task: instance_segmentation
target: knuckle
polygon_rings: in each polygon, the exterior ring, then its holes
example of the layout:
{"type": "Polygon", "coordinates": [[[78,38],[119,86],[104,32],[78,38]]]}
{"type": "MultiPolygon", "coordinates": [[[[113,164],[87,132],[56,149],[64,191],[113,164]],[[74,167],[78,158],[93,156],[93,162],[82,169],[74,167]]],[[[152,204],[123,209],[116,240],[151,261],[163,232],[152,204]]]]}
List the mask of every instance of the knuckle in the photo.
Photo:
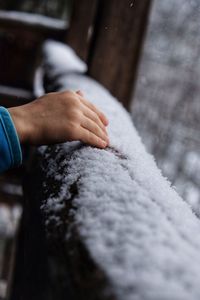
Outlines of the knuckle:
{"type": "Polygon", "coordinates": [[[100,135],[101,135],[101,130],[97,124],[94,124],[93,126],[95,134],[100,135]]]}
{"type": "Polygon", "coordinates": [[[68,90],[62,92],[62,97],[63,95],[64,99],[69,98],[71,96],[71,92],[68,90]]]}
{"type": "Polygon", "coordinates": [[[70,90],[66,90],[62,92],[66,95],[72,95],[73,93],[74,92],[70,90]]]}
{"type": "Polygon", "coordinates": [[[92,108],[95,112],[96,113],[98,114],[98,110],[95,105],[92,104],[92,108]]]}
{"type": "Polygon", "coordinates": [[[99,136],[104,138],[104,135],[102,131],[99,127],[97,127],[97,131],[98,135],[99,136]]]}
{"type": "Polygon", "coordinates": [[[95,112],[94,116],[95,122],[98,123],[99,122],[99,118],[97,114],[95,112]]]}
{"type": "Polygon", "coordinates": [[[78,122],[81,120],[82,115],[80,111],[81,110],[76,109],[78,108],[73,108],[71,111],[71,117],[73,121],[78,122]]]}
{"type": "Polygon", "coordinates": [[[88,132],[88,141],[92,144],[94,144],[94,135],[92,133],[88,132]]]}
{"type": "Polygon", "coordinates": [[[85,131],[83,136],[81,137],[81,141],[86,143],[90,143],[91,141],[89,131],[85,131]]]}
{"type": "Polygon", "coordinates": [[[73,101],[76,99],[77,99],[77,97],[75,93],[71,91],[67,90],[62,92],[63,99],[67,101],[68,103],[70,100],[73,101]]]}
{"type": "Polygon", "coordinates": [[[80,106],[81,103],[79,99],[78,99],[76,95],[73,95],[72,99],[73,101],[72,102],[73,106],[77,109],[80,109],[81,105],[80,106]]]}

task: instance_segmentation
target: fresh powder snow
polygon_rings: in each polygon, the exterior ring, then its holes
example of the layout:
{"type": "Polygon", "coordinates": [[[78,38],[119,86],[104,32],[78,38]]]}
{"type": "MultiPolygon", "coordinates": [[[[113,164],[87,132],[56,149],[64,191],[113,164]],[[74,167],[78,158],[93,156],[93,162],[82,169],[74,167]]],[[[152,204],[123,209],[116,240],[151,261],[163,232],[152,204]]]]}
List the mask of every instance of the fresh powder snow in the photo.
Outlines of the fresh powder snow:
{"type": "MultiPolygon", "coordinates": [[[[50,72],[48,75],[60,89],[82,90],[86,98],[92,102],[105,112],[109,120],[108,132],[110,139],[110,147],[104,150],[97,149],[77,142],[70,142],[50,147],[44,146],[38,149],[43,158],[46,176],[43,183],[44,189],[49,190],[50,197],[44,199],[41,209],[47,217],[46,224],[52,220],[55,225],[63,222],[59,214],[66,202],[72,198],[70,188],[75,182],[78,188],[78,192],[73,199],[73,208],[71,213],[84,243],[92,257],[109,279],[111,289],[119,300],[189,300],[200,300],[200,237],[198,233],[200,229],[200,221],[193,213],[188,204],[184,202],[167,180],[162,175],[153,158],[145,149],[129,115],[119,102],[104,88],[97,82],[81,73],[82,71],[77,66],[78,59],[67,46],[60,45],[51,41],[47,41],[44,47],[44,67],[50,72]],[[60,190],[52,193],[48,183],[50,179],[60,183],[60,190]],[[65,73],[57,67],[62,60],[66,68],[65,73]],[[52,151],[57,154],[54,159],[51,155],[52,151]],[[69,72],[66,66],[69,62],[69,72]],[[61,157],[65,158],[60,162],[61,157]]],[[[37,86],[41,94],[42,88],[42,81],[37,86]]],[[[68,239],[71,231],[67,229],[65,238],[68,239]]]]}

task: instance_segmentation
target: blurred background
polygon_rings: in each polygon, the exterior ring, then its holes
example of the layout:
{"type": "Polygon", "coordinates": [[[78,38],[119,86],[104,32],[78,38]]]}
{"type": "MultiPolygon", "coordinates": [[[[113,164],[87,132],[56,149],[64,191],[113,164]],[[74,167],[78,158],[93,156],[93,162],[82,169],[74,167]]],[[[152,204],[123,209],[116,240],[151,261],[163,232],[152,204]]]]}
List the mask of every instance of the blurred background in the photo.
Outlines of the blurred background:
{"type": "MultiPolygon", "coordinates": [[[[191,206],[195,214],[200,215],[200,87],[199,83],[200,73],[200,0],[172,0],[164,1],[154,0],[152,4],[146,36],[140,61],[133,99],[131,105],[131,113],[134,122],[149,152],[153,154],[164,175],[170,180],[177,191],[191,206]]],[[[54,38],[58,40],[65,40],[66,29],[70,26],[70,22],[73,0],[0,0],[0,104],[6,106],[23,104],[34,99],[33,84],[35,68],[38,64],[38,55],[39,47],[46,38],[54,38]]],[[[0,299],[5,299],[7,285],[12,267],[14,253],[16,244],[16,235],[19,222],[22,213],[23,199],[22,181],[23,173],[23,168],[0,175],[0,299]]],[[[135,1],[129,1],[130,9],[135,1]]]]}
{"type": "Polygon", "coordinates": [[[178,192],[192,207],[195,213],[200,215],[200,87],[199,83],[200,73],[200,28],[199,24],[200,12],[200,0],[174,0],[164,1],[154,0],[151,12],[148,30],[139,71],[138,79],[134,101],[132,105],[132,113],[135,125],[140,133],[147,148],[155,157],[157,162],[163,173],[172,183],[178,192]]]}
{"type": "Polygon", "coordinates": [[[50,17],[55,18],[67,20],[65,19],[69,18],[69,17],[71,9],[72,0],[19,0],[1,0],[0,2],[0,6],[1,10],[27,12],[39,14],[50,17]]]}

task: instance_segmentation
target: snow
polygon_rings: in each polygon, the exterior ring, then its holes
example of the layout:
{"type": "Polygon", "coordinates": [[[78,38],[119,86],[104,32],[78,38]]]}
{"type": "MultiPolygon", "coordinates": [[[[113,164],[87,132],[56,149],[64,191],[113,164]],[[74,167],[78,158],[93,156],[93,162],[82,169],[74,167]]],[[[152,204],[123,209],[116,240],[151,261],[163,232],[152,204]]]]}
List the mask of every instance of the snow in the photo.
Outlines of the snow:
{"type": "Polygon", "coordinates": [[[43,46],[43,52],[42,50],[43,58],[43,67],[40,66],[37,69],[35,73],[34,84],[34,92],[35,96],[39,97],[45,93],[44,86],[43,88],[42,82],[44,74],[43,68],[44,67],[47,73],[50,80],[55,82],[55,78],[62,76],[69,73],[85,73],[87,70],[87,65],[80,59],[77,56],[71,48],[67,47],[63,44],[50,40],[46,40],[43,46]]]}
{"type": "Polygon", "coordinates": [[[6,205],[1,203],[0,206],[0,239],[5,238],[12,237],[15,235],[17,226],[22,213],[22,210],[20,206],[18,205],[17,204],[12,207],[10,207],[6,205]]]}
{"type": "Polygon", "coordinates": [[[32,93],[30,91],[18,88],[10,87],[11,86],[0,85],[0,93],[1,95],[5,95],[13,97],[17,97],[25,99],[30,99],[32,97],[32,93]]]}
{"type": "MultiPolygon", "coordinates": [[[[76,182],[78,188],[78,192],[73,199],[73,207],[71,213],[82,239],[90,254],[109,280],[111,289],[119,300],[179,300],[196,300],[200,299],[200,291],[199,287],[200,279],[200,221],[193,213],[190,207],[176,192],[162,175],[153,158],[145,149],[129,115],[121,105],[110,93],[99,84],[90,78],[82,74],[68,71],[66,63],[66,72],[61,77],[55,76],[54,67],[61,61],[61,57],[55,52],[56,47],[50,47],[54,44],[48,44],[48,53],[54,52],[53,61],[48,60],[48,71],[53,70],[49,77],[62,89],[82,90],[86,97],[104,111],[110,121],[108,129],[110,140],[110,147],[105,150],[90,147],[85,145],[80,147],[81,143],[74,142],[48,147],[44,146],[39,149],[40,154],[44,157],[46,177],[43,188],[52,195],[44,200],[41,209],[46,216],[47,229],[49,221],[55,225],[63,223],[59,213],[67,201],[71,199],[70,187],[76,182]],[[48,180],[59,182],[60,188],[58,192],[51,190],[48,184],[48,180]],[[52,149],[56,153],[56,157],[52,158],[51,153],[52,149]]],[[[75,56],[70,57],[71,52],[66,46],[66,62],[70,61],[70,65],[74,63],[75,56]]],[[[66,239],[70,238],[70,227],[66,232],[66,239]]]]}
{"type": "Polygon", "coordinates": [[[87,66],[81,59],[77,57],[74,51],[69,47],[67,47],[63,44],[49,40],[47,40],[44,44],[43,48],[44,60],[44,64],[49,66],[48,70],[47,70],[52,77],[60,76],[67,72],[67,73],[72,72],[78,72],[83,73],[87,71],[87,66]]]}
{"type": "Polygon", "coordinates": [[[44,88],[42,84],[42,80],[44,75],[43,73],[43,69],[39,66],[36,70],[34,76],[33,88],[35,97],[37,97],[37,98],[43,95],[45,92],[44,88]]]}
{"type": "Polygon", "coordinates": [[[44,64],[48,73],[48,77],[49,76],[53,78],[64,75],[65,73],[78,72],[83,73],[87,71],[87,65],[80,59],[79,59],[71,48],[67,47],[63,44],[49,40],[47,40],[44,44],[43,48],[44,64]]]}
{"type": "Polygon", "coordinates": [[[0,295],[1,299],[5,299],[6,297],[7,283],[5,280],[0,280],[0,295]]]}
{"type": "Polygon", "coordinates": [[[34,26],[38,26],[40,27],[53,29],[60,30],[64,30],[68,27],[68,23],[66,21],[49,17],[43,15],[27,13],[25,12],[12,11],[8,11],[0,10],[0,19],[4,21],[10,21],[19,22],[22,24],[34,26]]]}

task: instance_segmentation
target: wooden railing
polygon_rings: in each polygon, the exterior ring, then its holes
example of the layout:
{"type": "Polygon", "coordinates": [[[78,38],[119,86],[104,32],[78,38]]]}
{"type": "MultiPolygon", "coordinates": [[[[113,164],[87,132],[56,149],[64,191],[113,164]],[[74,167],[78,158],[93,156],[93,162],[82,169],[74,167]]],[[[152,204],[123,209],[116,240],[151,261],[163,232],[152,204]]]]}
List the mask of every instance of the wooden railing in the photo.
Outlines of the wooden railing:
{"type": "MultiPolygon", "coordinates": [[[[200,252],[199,220],[192,212],[189,206],[178,195],[157,167],[152,156],[147,153],[128,114],[111,94],[93,80],[74,70],[70,71],[66,70],[61,72],[46,74],[51,81],[43,87],[49,91],[64,89],[75,89],[78,85],[84,92],[86,97],[105,112],[110,122],[109,128],[110,146],[103,150],[90,147],[79,142],[75,142],[58,145],[41,147],[35,153],[24,183],[25,203],[23,230],[24,234],[20,250],[20,263],[16,269],[12,300],[40,300],[53,299],[98,300],[167,299],[188,299],[198,300],[200,296],[199,286],[200,270],[199,250],[200,252]]],[[[56,67],[56,59],[50,65],[56,67]]]]}

